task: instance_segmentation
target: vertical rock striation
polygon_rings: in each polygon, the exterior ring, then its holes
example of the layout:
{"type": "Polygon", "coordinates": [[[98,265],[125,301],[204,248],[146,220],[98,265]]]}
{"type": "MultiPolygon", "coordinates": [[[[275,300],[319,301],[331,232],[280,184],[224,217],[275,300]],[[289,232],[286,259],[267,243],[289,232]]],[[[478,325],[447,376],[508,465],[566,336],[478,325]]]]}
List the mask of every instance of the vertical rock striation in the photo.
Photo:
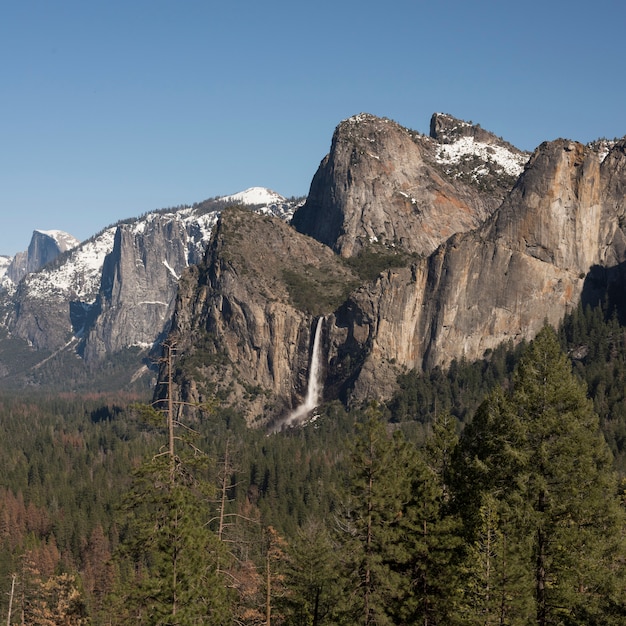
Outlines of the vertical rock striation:
{"type": "Polygon", "coordinates": [[[590,287],[587,277],[594,267],[613,268],[612,279],[623,285],[622,267],[626,258],[626,239],[624,227],[626,171],[625,140],[617,143],[603,161],[597,152],[575,142],[560,140],[539,146],[525,172],[497,212],[476,230],[452,237],[428,257],[405,269],[386,272],[373,284],[352,295],[335,333],[331,332],[332,346],[330,374],[341,367],[348,337],[360,338],[351,351],[362,352],[363,365],[349,392],[354,400],[361,400],[378,390],[379,396],[391,391],[398,366],[425,369],[437,365],[447,366],[455,358],[477,359],[506,340],[532,339],[546,319],[555,326],[567,311],[575,307],[590,287]]]}

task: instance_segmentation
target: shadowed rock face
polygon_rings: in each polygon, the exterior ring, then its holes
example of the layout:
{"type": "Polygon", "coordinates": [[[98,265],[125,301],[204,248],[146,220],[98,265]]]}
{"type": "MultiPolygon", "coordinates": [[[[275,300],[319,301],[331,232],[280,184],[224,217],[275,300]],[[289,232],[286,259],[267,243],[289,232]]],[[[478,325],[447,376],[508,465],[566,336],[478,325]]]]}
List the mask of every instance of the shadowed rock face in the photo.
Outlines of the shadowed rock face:
{"type": "Polygon", "coordinates": [[[139,229],[131,225],[121,225],[117,228],[112,251],[106,258],[103,266],[100,291],[92,312],[93,322],[87,326],[81,351],[86,361],[93,361],[132,345],[150,348],[160,334],[167,330],[173,311],[179,275],[188,264],[188,234],[180,223],[170,219],[158,217],[150,221],[149,227],[139,229]]]}
{"type": "Polygon", "coordinates": [[[325,314],[323,342],[324,399],[340,398],[349,405],[373,398],[388,398],[395,389],[397,374],[407,368],[446,366],[455,358],[477,359],[503,341],[531,339],[546,320],[554,325],[580,301],[590,268],[606,268],[611,281],[620,282],[626,259],[626,237],[622,228],[626,206],[626,141],[617,142],[607,155],[566,139],[542,144],[531,157],[523,174],[494,211],[487,207],[496,201],[439,174],[429,158],[429,140],[416,138],[392,122],[361,116],[343,123],[335,134],[332,148],[313,181],[309,200],[293,219],[299,233],[284,224],[241,214],[235,227],[230,216],[211,245],[204,266],[182,281],[174,320],[182,360],[199,355],[198,337],[209,346],[196,375],[190,369],[179,380],[182,397],[206,397],[217,387],[230,383],[232,400],[246,411],[250,424],[264,424],[292,407],[304,394],[314,316],[325,314]],[[340,258],[354,256],[373,239],[423,254],[409,265],[387,269],[369,283],[349,273],[340,258]],[[349,295],[321,302],[316,312],[294,299],[288,268],[301,268],[301,278],[308,275],[313,289],[319,288],[320,277],[328,272],[334,284],[344,281],[349,295]],[[409,172],[417,187],[411,194],[424,200],[423,223],[412,206],[394,203],[401,189],[408,189],[409,172]],[[321,245],[301,233],[306,232],[326,244],[321,245]]]}

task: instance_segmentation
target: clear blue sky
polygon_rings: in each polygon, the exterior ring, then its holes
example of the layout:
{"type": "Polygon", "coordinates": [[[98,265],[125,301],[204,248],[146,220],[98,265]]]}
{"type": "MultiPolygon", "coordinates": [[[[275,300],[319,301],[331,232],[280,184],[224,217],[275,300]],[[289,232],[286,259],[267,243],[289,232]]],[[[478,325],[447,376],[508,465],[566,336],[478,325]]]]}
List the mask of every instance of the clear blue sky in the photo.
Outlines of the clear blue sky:
{"type": "Polygon", "coordinates": [[[62,229],[83,240],[114,221],[159,208],[180,205],[263,185],[285,195],[305,195],[321,159],[328,151],[334,129],[341,120],[363,111],[387,117],[426,134],[431,114],[438,110],[478,123],[521,148],[531,150],[544,140],[565,137],[582,141],[626,135],[626,4],[621,0],[532,0],[527,2],[448,0],[371,2],[367,0],[268,1],[113,0],[1,0],[0,5],[0,254],[12,254],[27,247],[33,229],[62,229]]]}

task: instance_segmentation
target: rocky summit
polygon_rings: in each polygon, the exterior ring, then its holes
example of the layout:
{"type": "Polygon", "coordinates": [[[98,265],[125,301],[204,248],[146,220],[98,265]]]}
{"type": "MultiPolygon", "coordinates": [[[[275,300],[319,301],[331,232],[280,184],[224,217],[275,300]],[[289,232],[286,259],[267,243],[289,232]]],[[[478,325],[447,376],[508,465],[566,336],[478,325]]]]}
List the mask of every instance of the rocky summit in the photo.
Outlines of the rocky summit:
{"type": "MultiPolygon", "coordinates": [[[[427,255],[453,234],[475,228],[495,210],[515,179],[510,176],[504,177],[504,188],[496,183],[496,177],[487,167],[488,155],[481,157],[477,152],[476,146],[498,145],[497,138],[483,131],[473,151],[475,165],[483,168],[473,178],[460,176],[462,158],[454,158],[448,149],[452,144],[408,130],[389,120],[362,114],[342,122],[334,133],[331,149],[314,176],[306,203],[295,213],[292,224],[298,231],[316,238],[344,257],[356,255],[373,244],[427,255]]],[[[511,160],[519,154],[521,164],[529,157],[510,146],[511,160]]]]}

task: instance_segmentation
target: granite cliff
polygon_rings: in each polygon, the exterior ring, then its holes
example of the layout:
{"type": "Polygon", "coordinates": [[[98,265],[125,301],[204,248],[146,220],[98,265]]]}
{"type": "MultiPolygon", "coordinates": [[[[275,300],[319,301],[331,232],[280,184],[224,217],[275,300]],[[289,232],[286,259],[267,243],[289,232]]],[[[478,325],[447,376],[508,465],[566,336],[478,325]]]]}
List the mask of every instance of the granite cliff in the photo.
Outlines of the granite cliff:
{"type": "Polygon", "coordinates": [[[389,120],[361,114],[344,121],[335,129],[329,154],[325,157],[313,179],[305,205],[295,213],[292,223],[297,230],[319,240],[344,257],[354,256],[373,243],[421,254],[429,254],[451,235],[476,228],[497,208],[521,171],[529,156],[483,130],[446,115],[436,114],[431,121],[431,136],[421,135],[389,120]],[[498,151],[506,156],[508,163],[504,166],[497,162],[498,151]],[[456,160],[451,146],[467,148],[458,152],[456,160]],[[468,134],[473,130],[476,138],[468,134]]]}
{"type": "Polygon", "coordinates": [[[624,225],[626,170],[626,141],[618,142],[607,155],[575,142],[560,140],[540,145],[526,169],[499,209],[477,229],[451,237],[430,255],[407,268],[384,272],[374,283],[357,291],[335,315],[339,322],[328,355],[331,378],[335,368],[341,369],[347,337],[362,336],[356,351],[365,355],[364,363],[353,386],[346,390],[350,399],[359,401],[372,395],[389,396],[399,367],[426,369],[436,365],[447,366],[453,358],[478,359],[504,341],[531,339],[546,320],[555,325],[582,300],[594,303],[611,291],[622,291],[626,244],[624,225]]]}
{"type": "Polygon", "coordinates": [[[170,340],[175,345],[176,393],[187,402],[205,402],[214,396],[243,410],[251,424],[262,424],[288,411],[305,394],[314,317],[332,312],[359,280],[354,271],[326,246],[297,232],[282,220],[274,217],[256,215],[242,209],[232,208],[223,213],[216,228],[204,262],[187,270],[180,281],[170,340]]]}
{"type": "Polygon", "coordinates": [[[384,119],[361,114],[338,125],[330,150],[314,176],[306,203],[293,216],[292,227],[246,215],[225,215],[202,265],[189,271],[181,283],[174,319],[178,372],[176,392],[185,400],[201,401],[216,393],[221,400],[244,411],[251,425],[278,421],[305,396],[315,317],[323,315],[323,392],[325,400],[340,399],[348,405],[391,397],[400,372],[448,365],[454,358],[477,359],[504,341],[531,339],[547,319],[554,325],[582,299],[597,300],[622,282],[621,269],[626,259],[625,211],[626,141],[585,146],[574,141],[558,140],[540,145],[530,157],[486,131],[446,115],[432,116],[430,136],[423,136],[384,119]]]}
{"type": "MultiPolygon", "coordinates": [[[[108,386],[120,386],[144,372],[146,357],[166,336],[175,347],[173,396],[192,403],[214,398],[241,411],[252,426],[277,425],[306,395],[316,320],[322,318],[321,351],[324,401],[339,399],[348,406],[392,396],[399,372],[448,365],[454,358],[477,359],[504,341],[531,339],[546,319],[554,325],[579,302],[596,302],[608,296],[625,307],[623,274],[626,257],[626,140],[585,145],[562,139],[541,144],[531,156],[478,126],[443,114],[434,114],[427,136],[388,120],[362,113],[340,123],[312,182],[309,195],[287,223],[294,207],[277,199],[252,211],[226,205],[248,201],[250,193],[123,221],[62,254],[0,293],[0,383],[40,385],[72,376],[92,388],[105,376],[108,386]],[[108,374],[123,363],[118,380],[108,374]]],[[[156,396],[166,393],[161,383],[156,396]]]]}
{"type": "Polygon", "coordinates": [[[11,260],[4,274],[9,281],[16,284],[25,276],[30,273],[35,272],[49,263],[53,262],[59,255],[77,246],[80,242],[70,234],[58,230],[50,231],[34,230],[27,250],[16,254],[11,260]]]}

